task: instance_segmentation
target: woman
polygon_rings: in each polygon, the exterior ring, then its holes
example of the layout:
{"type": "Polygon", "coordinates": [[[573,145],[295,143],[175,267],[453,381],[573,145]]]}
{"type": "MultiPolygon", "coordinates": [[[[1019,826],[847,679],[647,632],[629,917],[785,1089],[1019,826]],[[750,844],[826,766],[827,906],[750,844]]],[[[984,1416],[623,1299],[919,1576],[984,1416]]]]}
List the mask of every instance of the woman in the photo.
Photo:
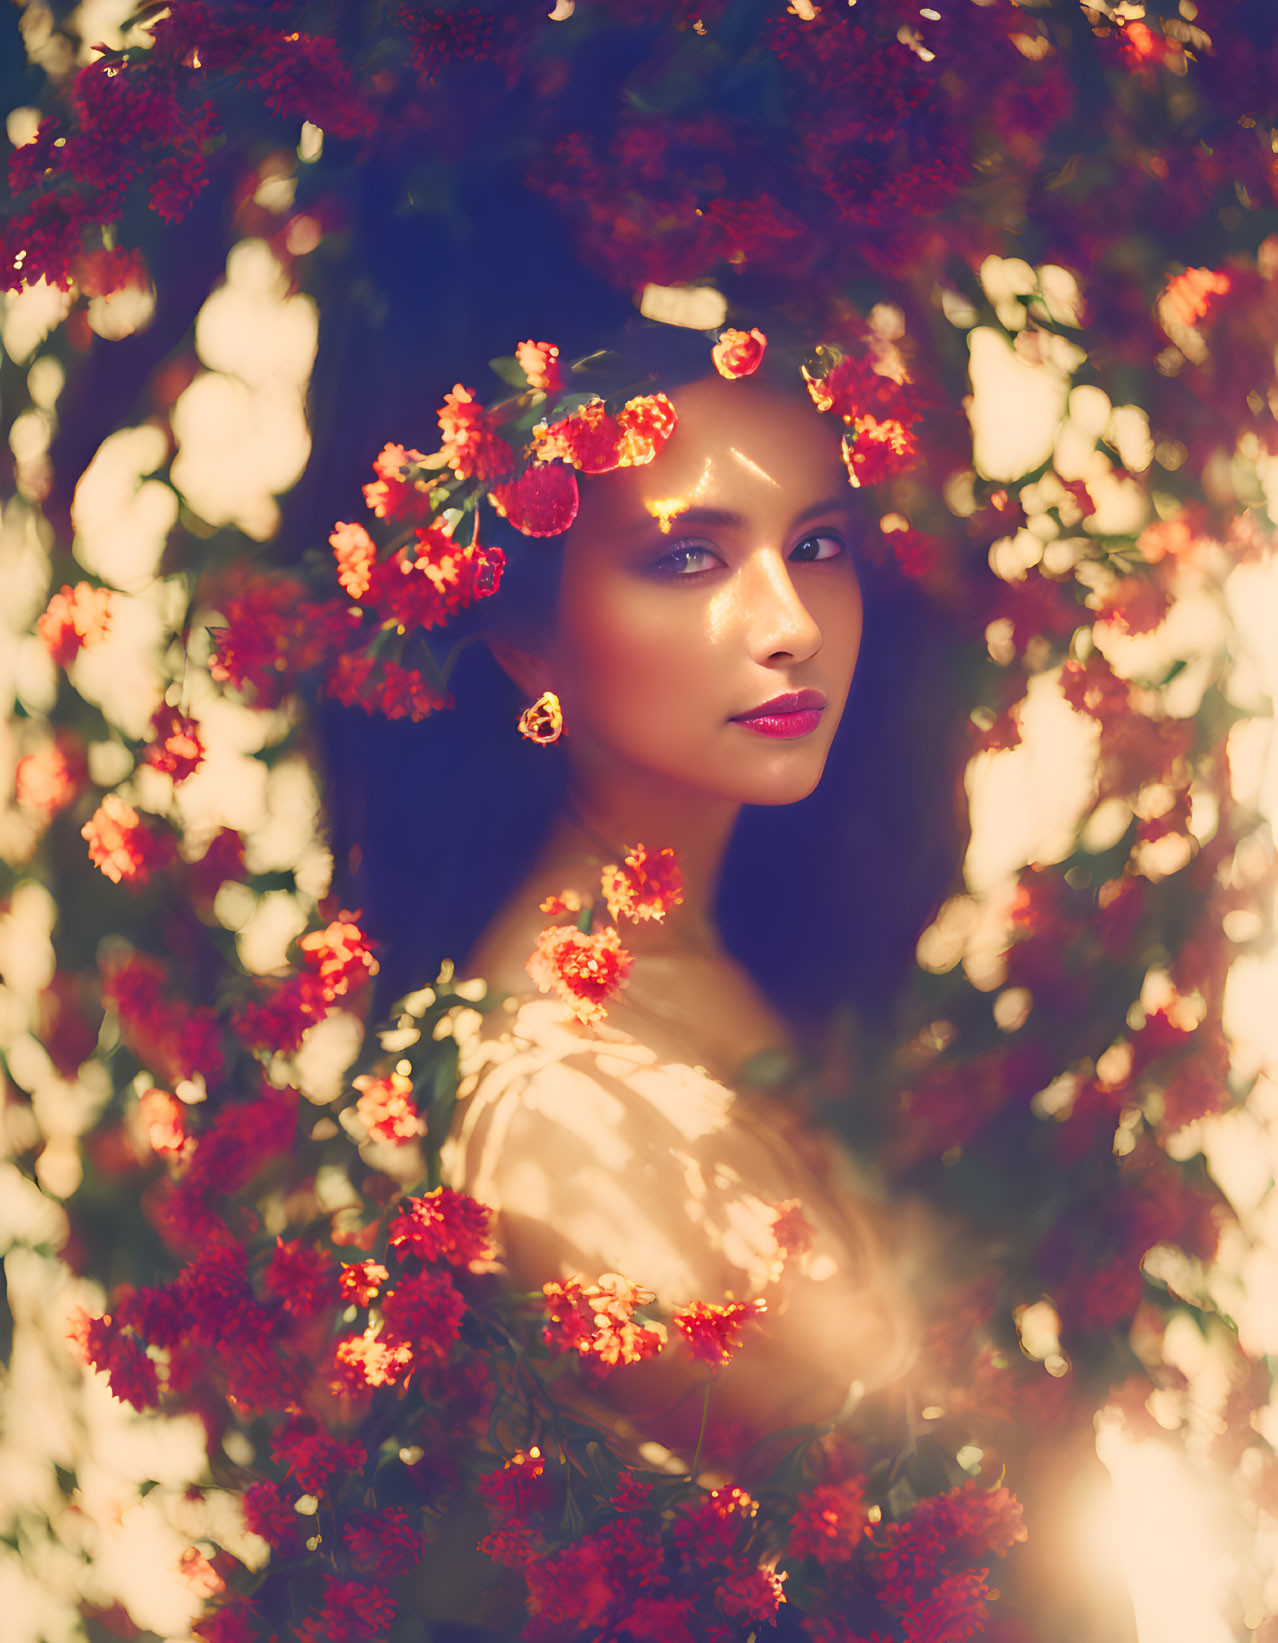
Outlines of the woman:
{"type": "MultiPolygon", "coordinates": [[[[865,544],[877,527],[865,493],[849,485],[835,420],[819,416],[798,370],[786,374],[767,357],[754,375],[727,381],[710,364],[705,333],[651,326],[621,340],[622,357],[672,398],[679,422],[651,463],[582,479],[579,514],[555,542],[526,541],[507,531],[501,590],[464,613],[476,643],[452,678],[457,707],[418,727],[414,753],[377,762],[394,786],[366,788],[365,863],[403,864],[408,852],[382,843],[371,824],[445,818],[436,838],[419,838],[417,892],[366,868],[361,896],[378,933],[400,930],[388,944],[382,998],[398,996],[444,956],[458,959],[458,974],[502,998],[462,1043],[459,1101],[442,1168],[446,1182],[494,1210],[494,1230],[518,1290],[617,1273],[670,1310],[697,1301],[764,1299],[767,1309],[703,1398],[706,1373],[676,1348],[560,1394],[611,1432],[639,1463],[748,1483],[771,1464],[767,1436],[806,1424],[887,1423],[889,1448],[907,1443],[910,1367],[918,1340],[907,1271],[927,1256],[919,1216],[899,1202],[882,1216],[876,1185],[813,1117],[820,1095],[854,1106],[859,1092],[836,1073],[822,1087],[825,1030],[849,997],[867,1034],[889,1014],[914,941],[947,887],[959,844],[951,803],[959,736],[934,750],[937,693],[948,655],[924,601],[893,590],[865,544]],[[633,964],[602,1019],[581,1023],[560,997],[539,990],[527,963],[547,926],[598,895],[601,870],[640,845],[673,851],[684,876],[682,898],[659,921],[619,923],[633,964]],[[523,711],[552,691],[562,712],[563,735],[534,747],[517,728],[523,711]],[[778,1263],[777,1211],[801,1205],[813,1247],[793,1262],[778,1263]],[[934,738],[910,724],[911,686],[927,694],[934,738]],[[781,703],[782,713],[759,715],[776,698],[812,692],[814,705],[781,703]]],[[[1049,1527],[1028,1596],[1047,1639],[1080,1634],[1101,1643],[1131,1635],[1118,1598],[1080,1588],[1049,1527]]],[[[457,1524],[448,1561],[459,1562],[483,1530],[457,1524]]],[[[1048,1492],[1058,1498],[1079,1457],[1070,1457],[1048,1492]]],[[[459,1612],[513,1625],[491,1607],[459,1612]]]]}
{"type": "MultiPolygon", "coordinates": [[[[864,611],[856,566],[857,520],[836,433],[792,393],[754,377],[730,382],[713,371],[675,391],[678,427],[654,461],[589,482],[564,544],[558,619],[534,648],[493,633],[490,650],[530,700],[555,690],[569,732],[554,753],[569,764],[566,803],[522,879],[465,959],[462,975],[482,979],[522,1008],[488,1017],[500,1041],[522,1048],[517,1075],[500,1055],[483,1067],[443,1162],[451,1183],[490,1204],[511,1271],[530,1287],[577,1273],[623,1272],[673,1306],[762,1290],[776,1248],[768,1206],[798,1199],[823,1232],[810,1261],[822,1277],[791,1297],[784,1321],[741,1351],[716,1392],[716,1413],[746,1419],[756,1433],[834,1415],[855,1382],[880,1384],[904,1367],[907,1311],[900,1285],[887,1285],[849,1198],[841,1215],[795,1109],[731,1095],[729,1085],[752,1056],[798,1050],[789,1028],[747,969],[727,951],[713,915],[726,849],[743,805],[793,805],[816,789],[845,709],[860,647],[864,611]],[[549,896],[590,899],[602,868],[637,840],[673,850],[684,874],[683,899],[658,922],[625,926],[634,966],[602,1026],[576,1025],[566,1004],[541,1001],[525,965],[548,918],[539,908],[549,896]]],[[[628,1370],[617,1387],[640,1403],[675,1402],[697,1367],[671,1353],[647,1376],[628,1370]]],[[[683,1401],[661,1426],[666,1436],[694,1444],[701,1410],[683,1401]]]]}

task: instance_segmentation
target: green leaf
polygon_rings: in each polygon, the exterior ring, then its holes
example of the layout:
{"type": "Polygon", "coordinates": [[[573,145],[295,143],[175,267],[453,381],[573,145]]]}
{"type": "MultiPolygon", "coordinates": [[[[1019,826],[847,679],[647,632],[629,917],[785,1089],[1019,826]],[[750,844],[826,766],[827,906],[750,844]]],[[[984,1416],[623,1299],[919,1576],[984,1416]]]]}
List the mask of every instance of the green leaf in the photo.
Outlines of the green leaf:
{"type": "Polygon", "coordinates": [[[503,356],[489,360],[490,369],[503,381],[520,390],[526,389],[529,385],[527,374],[514,356],[503,356]]]}

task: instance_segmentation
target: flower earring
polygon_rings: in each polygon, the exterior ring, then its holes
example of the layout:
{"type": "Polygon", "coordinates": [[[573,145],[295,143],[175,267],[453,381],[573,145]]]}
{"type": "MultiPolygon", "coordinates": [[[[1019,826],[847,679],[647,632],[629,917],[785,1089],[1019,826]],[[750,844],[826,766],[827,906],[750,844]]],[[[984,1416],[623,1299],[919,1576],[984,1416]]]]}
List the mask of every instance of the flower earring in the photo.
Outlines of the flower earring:
{"type": "Polygon", "coordinates": [[[558,739],[563,729],[563,715],[558,695],[553,691],[547,690],[519,717],[518,728],[524,737],[540,744],[548,744],[558,739]]]}

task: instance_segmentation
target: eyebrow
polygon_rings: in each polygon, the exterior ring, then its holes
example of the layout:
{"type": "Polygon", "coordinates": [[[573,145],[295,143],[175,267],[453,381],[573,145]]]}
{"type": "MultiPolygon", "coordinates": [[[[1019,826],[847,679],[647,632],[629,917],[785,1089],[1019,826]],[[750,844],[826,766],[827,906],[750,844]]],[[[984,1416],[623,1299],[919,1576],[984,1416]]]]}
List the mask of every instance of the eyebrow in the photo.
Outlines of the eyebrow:
{"type": "MultiPolygon", "coordinates": [[[[671,530],[692,525],[738,527],[748,523],[744,516],[727,509],[695,506],[667,516],[671,530]]],[[[853,500],[850,494],[826,499],[810,505],[795,516],[791,523],[792,528],[828,512],[850,509],[853,500]]],[[[637,521],[624,529],[627,536],[660,528],[658,518],[654,516],[637,521]]]]}

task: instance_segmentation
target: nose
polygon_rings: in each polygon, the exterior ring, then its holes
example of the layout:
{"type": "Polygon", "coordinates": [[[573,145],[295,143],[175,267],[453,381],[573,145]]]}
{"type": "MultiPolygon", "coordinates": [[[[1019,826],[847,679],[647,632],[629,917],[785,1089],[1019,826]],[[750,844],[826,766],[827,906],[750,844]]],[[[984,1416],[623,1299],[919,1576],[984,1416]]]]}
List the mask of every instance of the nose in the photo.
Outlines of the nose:
{"type": "Polygon", "coordinates": [[[761,549],[751,557],[743,588],[753,652],[758,660],[769,661],[782,656],[802,661],[818,652],[822,643],[821,629],[801,599],[782,553],[772,549],[761,549]]]}

